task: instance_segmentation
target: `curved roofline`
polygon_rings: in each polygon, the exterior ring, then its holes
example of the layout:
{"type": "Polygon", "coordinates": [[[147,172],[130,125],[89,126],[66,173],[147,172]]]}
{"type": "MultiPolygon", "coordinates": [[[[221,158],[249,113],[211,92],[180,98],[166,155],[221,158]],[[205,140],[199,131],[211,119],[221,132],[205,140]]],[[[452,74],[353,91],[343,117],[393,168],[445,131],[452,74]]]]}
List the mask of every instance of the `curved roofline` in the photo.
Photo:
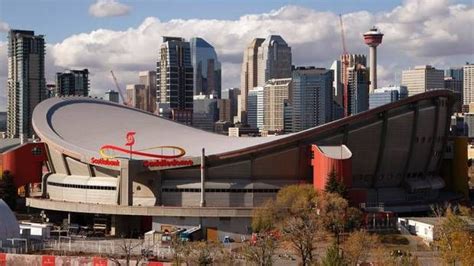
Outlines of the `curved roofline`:
{"type": "Polygon", "coordinates": [[[392,103],[391,103],[374,108],[364,112],[337,120],[315,127],[302,131],[288,135],[288,137],[272,141],[267,143],[256,145],[250,148],[242,149],[215,155],[218,159],[224,159],[240,155],[248,154],[265,149],[275,148],[275,146],[288,144],[292,142],[296,142],[301,140],[332,129],[339,128],[349,123],[366,119],[378,113],[382,113],[391,109],[397,108],[407,104],[414,103],[436,97],[447,97],[452,100],[453,98],[453,93],[448,90],[435,90],[415,95],[392,103]]]}
{"type": "MultiPolygon", "coordinates": [[[[89,161],[91,150],[70,142],[60,136],[54,129],[51,123],[51,117],[56,110],[69,104],[76,103],[98,103],[118,107],[168,121],[165,123],[157,119],[157,124],[169,125],[175,128],[169,130],[185,130],[189,134],[197,134],[207,140],[212,142],[214,137],[217,141],[229,140],[231,144],[238,143],[238,145],[231,145],[227,149],[223,149],[223,152],[219,149],[209,153],[208,158],[214,160],[228,159],[248,155],[257,152],[265,151],[288,145],[292,143],[298,143],[313,139],[317,135],[338,128],[340,128],[348,124],[372,118],[378,114],[409,104],[438,97],[447,97],[452,101],[452,92],[448,90],[436,90],[412,96],[399,101],[382,106],[348,117],[341,119],[296,133],[274,137],[258,138],[242,138],[238,139],[200,130],[158,116],[147,112],[111,102],[91,98],[81,97],[64,97],[64,100],[56,98],[46,100],[39,104],[35,109],[33,115],[33,126],[36,132],[41,139],[61,152],[69,156],[85,161],[89,161]],[[72,99],[72,102],[66,99],[72,99]],[[171,122],[175,124],[167,124],[171,122]]],[[[194,145],[201,145],[205,147],[210,144],[197,143],[194,145]]]]}

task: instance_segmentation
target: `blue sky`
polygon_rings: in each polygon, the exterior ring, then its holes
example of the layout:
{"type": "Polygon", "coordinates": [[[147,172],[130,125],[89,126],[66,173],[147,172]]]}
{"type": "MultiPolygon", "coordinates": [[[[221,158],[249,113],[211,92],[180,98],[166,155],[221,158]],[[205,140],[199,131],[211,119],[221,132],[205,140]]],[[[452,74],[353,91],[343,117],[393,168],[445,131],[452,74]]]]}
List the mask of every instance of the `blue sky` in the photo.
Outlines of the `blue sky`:
{"type": "MultiPolygon", "coordinates": [[[[96,18],[88,14],[89,6],[95,2],[91,0],[0,0],[0,19],[10,25],[11,28],[33,29],[37,32],[46,35],[49,42],[58,42],[71,35],[82,32],[88,32],[100,28],[120,30],[139,25],[145,18],[151,16],[156,17],[162,21],[167,21],[173,19],[189,19],[193,18],[208,19],[236,19],[243,15],[263,13],[289,4],[301,6],[321,11],[329,11],[339,14],[363,10],[374,12],[391,9],[402,2],[397,0],[313,0],[287,1],[277,0],[267,1],[245,0],[231,1],[219,0],[154,0],[120,1],[131,7],[130,15],[116,17],[96,18]]],[[[1,39],[6,40],[6,33],[1,33],[1,39]]]]}

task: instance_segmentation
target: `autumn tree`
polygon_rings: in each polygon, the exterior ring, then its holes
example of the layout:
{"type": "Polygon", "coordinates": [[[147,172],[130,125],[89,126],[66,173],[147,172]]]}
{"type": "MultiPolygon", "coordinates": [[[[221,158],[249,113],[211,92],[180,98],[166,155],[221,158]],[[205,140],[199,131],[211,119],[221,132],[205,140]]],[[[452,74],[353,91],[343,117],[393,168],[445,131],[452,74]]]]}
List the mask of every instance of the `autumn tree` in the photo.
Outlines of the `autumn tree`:
{"type": "Polygon", "coordinates": [[[439,249],[442,259],[448,264],[455,264],[459,262],[463,265],[474,265],[474,234],[469,230],[469,226],[466,220],[466,217],[456,215],[451,208],[448,208],[444,217],[440,217],[438,225],[435,228],[435,244],[439,249]]]}
{"type": "Polygon", "coordinates": [[[346,262],[350,265],[358,265],[358,263],[362,263],[367,262],[369,255],[369,251],[374,249],[380,245],[380,241],[377,236],[373,235],[361,230],[362,231],[356,231],[351,233],[345,241],[343,245],[344,255],[346,262]]]}
{"type": "Polygon", "coordinates": [[[257,241],[245,242],[242,248],[242,254],[246,261],[250,264],[261,266],[268,266],[273,265],[274,260],[273,257],[275,254],[277,248],[278,242],[274,235],[269,231],[264,231],[259,233],[257,241]]]}
{"type": "Polygon", "coordinates": [[[283,238],[296,251],[300,258],[303,265],[310,265],[316,263],[316,258],[315,253],[317,249],[316,243],[320,240],[325,238],[325,233],[322,226],[322,222],[317,211],[317,206],[319,203],[318,194],[311,185],[293,185],[283,189],[278,193],[275,204],[277,211],[277,221],[279,221],[279,228],[283,238]]]}
{"type": "Polygon", "coordinates": [[[318,194],[311,185],[293,185],[284,188],[278,192],[276,199],[269,202],[264,205],[265,208],[259,208],[256,212],[253,219],[253,229],[259,233],[272,231],[281,233],[281,238],[284,242],[289,244],[294,251],[298,254],[302,261],[303,265],[309,265],[314,263],[316,259],[315,254],[317,241],[325,236],[321,221],[319,217],[316,208],[318,201],[318,194]]]}
{"type": "Polygon", "coordinates": [[[334,234],[338,245],[339,243],[339,238],[340,234],[346,231],[350,231],[354,229],[358,229],[362,221],[362,215],[361,211],[355,208],[349,206],[347,201],[339,195],[334,193],[325,193],[320,196],[321,199],[318,205],[318,210],[320,217],[321,221],[326,229],[334,234]]]}

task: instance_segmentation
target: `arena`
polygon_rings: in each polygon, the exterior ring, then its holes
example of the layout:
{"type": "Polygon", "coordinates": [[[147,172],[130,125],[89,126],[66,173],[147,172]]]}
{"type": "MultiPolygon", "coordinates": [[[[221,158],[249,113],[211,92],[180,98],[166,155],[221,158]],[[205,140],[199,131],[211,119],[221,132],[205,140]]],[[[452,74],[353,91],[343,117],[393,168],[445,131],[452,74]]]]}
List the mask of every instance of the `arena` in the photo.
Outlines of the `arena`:
{"type": "MultiPolygon", "coordinates": [[[[426,210],[431,203],[447,199],[456,195],[445,190],[446,183],[440,175],[443,151],[446,147],[453,97],[450,91],[439,90],[421,94],[317,127],[297,133],[279,136],[238,138],[214,134],[173,122],[133,108],[97,99],[73,97],[47,99],[38,105],[33,113],[33,127],[46,148],[47,160],[42,182],[42,197],[28,198],[27,205],[34,208],[64,212],[108,215],[115,233],[130,230],[135,227],[142,230],[154,229],[159,231],[171,226],[187,228],[197,226],[208,232],[217,232],[217,236],[249,234],[252,209],[275,195],[283,186],[300,183],[323,184],[328,170],[313,169],[322,155],[314,156],[315,146],[322,152],[344,147],[344,161],[351,162],[344,174],[338,173],[348,189],[348,195],[352,204],[362,206],[384,206],[385,210],[397,212],[412,212],[426,210]]],[[[330,156],[329,161],[338,159],[330,156]]]]}

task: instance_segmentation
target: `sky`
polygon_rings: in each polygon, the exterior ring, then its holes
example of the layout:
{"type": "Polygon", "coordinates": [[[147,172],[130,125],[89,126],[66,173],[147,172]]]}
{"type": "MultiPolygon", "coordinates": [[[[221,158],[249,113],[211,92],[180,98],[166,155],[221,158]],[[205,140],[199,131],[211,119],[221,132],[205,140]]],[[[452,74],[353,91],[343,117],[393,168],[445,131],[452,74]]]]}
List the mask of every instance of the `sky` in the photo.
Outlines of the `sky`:
{"type": "Polygon", "coordinates": [[[55,73],[67,69],[88,68],[90,72],[91,94],[100,97],[109,89],[115,89],[109,70],[114,71],[123,89],[126,84],[138,83],[138,71],[155,69],[163,36],[202,37],[214,46],[222,64],[223,88],[239,87],[241,65],[244,47],[254,38],[277,34],[281,35],[292,48],[293,64],[297,66],[307,66],[328,67],[342,52],[340,29],[338,15],[342,14],[344,22],[348,52],[368,55],[368,47],[363,44],[362,34],[375,24],[385,35],[383,42],[378,49],[378,86],[399,84],[402,70],[419,65],[430,64],[440,69],[461,66],[467,61],[474,62],[474,5],[472,0],[331,0],[285,1],[281,0],[263,1],[242,0],[238,1],[212,0],[61,0],[0,0],[0,110],[5,110],[7,63],[7,33],[9,29],[27,29],[46,36],[46,78],[48,82],[54,82],[55,73]]]}

